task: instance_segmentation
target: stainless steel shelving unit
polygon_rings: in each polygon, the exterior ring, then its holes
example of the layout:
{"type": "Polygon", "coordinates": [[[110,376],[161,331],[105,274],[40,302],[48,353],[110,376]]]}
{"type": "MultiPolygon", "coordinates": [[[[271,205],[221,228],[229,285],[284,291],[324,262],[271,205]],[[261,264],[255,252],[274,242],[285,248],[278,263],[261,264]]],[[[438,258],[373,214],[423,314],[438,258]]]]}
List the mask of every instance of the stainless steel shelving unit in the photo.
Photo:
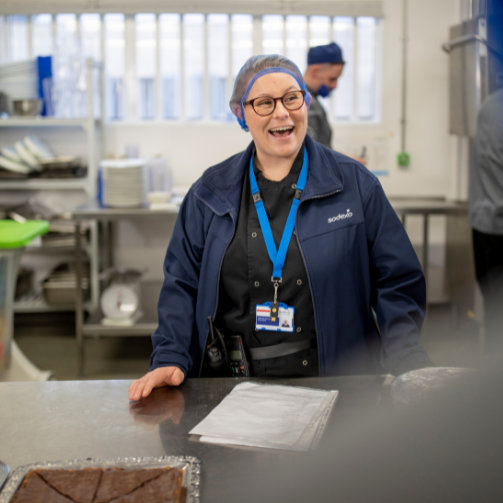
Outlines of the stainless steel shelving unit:
{"type": "MultiPolygon", "coordinates": [[[[103,317],[101,310],[98,306],[92,311],[88,320],[84,323],[84,307],[82,299],[82,290],[78,287],[77,294],[76,319],[76,333],[79,356],[79,372],[82,377],[85,372],[85,339],[92,337],[111,337],[150,336],[157,327],[158,320],[157,313],[157,303],[161,287],[160,283],[142,283],[141,298],[141,308],[143,315],[133,326],[107,326],[100,323],[103,317]]],[[[177,216],[178,208],[162,210],[152,210],[146,207],[126,209],[110,208],[102,208],[94,201],[75,209],[71,218],[76,221],[75,235],[77,236],[75,252],[76,262],[77,285],[81,285],[82,273],[82,247],[80,230],[81,222],[90,221],[96,224],[100,222],[108,227],[106,247],[107,245],[108,266],[113,266],[113,247],[111,227],[112,223],[126,219],[138,219],[172,215],[177,216]]],[[[99,299],[99,285],[96,293],[99,299]]]]}
{"type": "MultiPolygon", "coordinates": [[[[87,173],[85,177],[74,179],[44,179],[36,178],[24,180],[0,180],[0,191],[83,190],[90,199],[96,198],[97,184],[97,169],[99,161],[103,156],[104,78],[101,64],[88,59],[86,63],[87,69],[87,118],[70,119],[53,117],[16,117],[4,119],[0,119],[0,134],[2,128],[30,129],[37,128],[51,128],[63,132],[69,128],[80,128],[86,133],[87,155],[87,173]],[[100,100],[99,117],[95,117],[94,90],[94,74],[99,71],[100,100]]],[[[89,243],[85,249],[90,261],[91,302],[90,307],[95,308],[98,303],[98,229],[96,223],[91,223],[89,231],[89,243]]],[[[56,306],[47,304],[43,298],[15,302],[14,312],[46,312],[73,311],[75,306],[56,306]]],[[[67,253],[71,250],[67,247],[50,249],[42,247],[40,249],[30,248],[29,253],[67,253]]]]}

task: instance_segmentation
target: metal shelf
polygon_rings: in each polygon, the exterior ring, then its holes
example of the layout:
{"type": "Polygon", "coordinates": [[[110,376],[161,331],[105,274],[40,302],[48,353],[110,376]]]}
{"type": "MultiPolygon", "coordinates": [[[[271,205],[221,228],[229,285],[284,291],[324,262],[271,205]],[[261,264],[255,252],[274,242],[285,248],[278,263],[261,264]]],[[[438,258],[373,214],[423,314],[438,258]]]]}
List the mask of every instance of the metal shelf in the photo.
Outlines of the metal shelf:
{"type": "Polygon", "coordinates": [[[0,119],[0,127],[83,127],[83,128],[87,127],[91,124],[97,126],[101,124],[101,119],[95,119],[89,120],[88,118],[76,119],[69,119],[49,117],[29,117],[25,118],[19,117],[4,119],[0,119]]]}
{"type": "Polygon", "coordinates": [[[32,313],[55,312],[60,312],[75,311],[75,306],[71,305],[60,306],[47,304],[45,300],[42,295],[38,296],[28,296],[14,303],[14,313],[32,313]]]}
{"type": "Polygon", "coordinates": [[[96,201],[90,201],[76,208],[72,213],[71,218],[77,220],[89,220],[94,219],[98,220],[111,221],[120,220],[125,218],[144,217],[148,217],[160,215],[177,215],[179,212],[179,206],[174,204],[170,207],[166,209],[153,210],[146,206],[135,208],[106,208],[100,207],[96,201]]]}
{"type": "MultiPolygon", "coordinates": [[[[36,294],[30,294],[22,298],[14,303],[14,313],[34,313],[57,312],[70,312],[75,311],[75,305],[52,305],[47,303],[41,293],[36,294]]],[[[89,307],[87,303],[84,308],[89,307]]]]}
{"type": "Polygon", "coordinates": [[[12,181],[4,180],[0,181],[0,190],[7,190],[11,189],[16,190],[64,190],[87,189],[89,186],[89,181],[87,177],[75,179],[32,179],[12,181]]]}
{"type": "MultiPolygon", "coordinates": [[[[47,246],[41,245],[43,246],[28,246],[24,248],[23,252],[34,253],[44,253],[51,254],[66,253],[70,253],[75,254],[75,245],[63,246],[47,246]]],[[[91,248],[89,244],[84,244],[86,245],[82,245],[82,249],[88,253],[91,253],[91,248]]]]}

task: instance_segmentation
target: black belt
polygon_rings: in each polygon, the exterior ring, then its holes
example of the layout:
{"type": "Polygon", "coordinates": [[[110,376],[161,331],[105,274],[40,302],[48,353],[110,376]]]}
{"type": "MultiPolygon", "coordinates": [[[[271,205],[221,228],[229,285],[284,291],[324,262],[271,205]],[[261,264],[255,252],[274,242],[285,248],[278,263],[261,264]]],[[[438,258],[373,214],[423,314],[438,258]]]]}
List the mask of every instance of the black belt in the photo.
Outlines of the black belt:
{"type": "Polygon", "coordinates": [[[271,346],[256,348],[248,348],[252,360],[262,360],[280,357],[296,353],[311,348],[313,340],[308,339],[296,342],[288,343],[283,343],[271,346]]]}

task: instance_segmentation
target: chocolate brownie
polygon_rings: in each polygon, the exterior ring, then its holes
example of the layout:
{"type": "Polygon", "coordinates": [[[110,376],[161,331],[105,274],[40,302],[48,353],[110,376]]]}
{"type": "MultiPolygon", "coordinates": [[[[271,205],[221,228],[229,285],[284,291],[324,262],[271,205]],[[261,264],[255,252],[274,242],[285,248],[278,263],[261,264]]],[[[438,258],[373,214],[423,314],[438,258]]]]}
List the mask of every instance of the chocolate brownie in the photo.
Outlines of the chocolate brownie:
{"type": "Polygon", "coordinates": [[[123,469],[119,468],[107,469],[59,470],[52,470],[46,469],[29,472],[24,481],[12,499],[12,503],[133,503],[179,503],[182,495],[182,470],[168,467],[166,468],[138,469],[123,469]]]}
{"type": "Polygon", "coordinates": [[[93,503],[107,503],[116,498],[130,493],[141,486],[146,482],[162,474],[164,470],[160,469],[128,470],[120,469],[112,469],[108,470],[104,470],[96,496],[93,503]]]}
{"type": "Polygon", "coordinates": [[[50,486],[35,472],[30,472],[26,477],[21,486],[16,493],[10,503],[73,503],[72,500],[62,495],[50,486]]]}
{"type": "Polygon", "coordinates": [[[47,484],[60,493],[77,503],[92,503],[98,487],[102,474],[101,470],[83,469],[85,470],[38,470],[37,472],[47,484]],[[67,475],[71,473],[71,478],[67,475]]]}

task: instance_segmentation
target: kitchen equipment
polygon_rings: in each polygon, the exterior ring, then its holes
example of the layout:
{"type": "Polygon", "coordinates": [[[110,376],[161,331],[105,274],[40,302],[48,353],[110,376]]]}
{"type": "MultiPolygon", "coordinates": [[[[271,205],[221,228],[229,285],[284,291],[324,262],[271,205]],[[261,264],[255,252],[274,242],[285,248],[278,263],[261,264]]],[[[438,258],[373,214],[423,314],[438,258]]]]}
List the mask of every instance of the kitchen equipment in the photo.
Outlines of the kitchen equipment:
{"type": "Polygon", "coordinates": [[[127,159],[125,160],[104,160],[100,164],[102,170],[103,190],[103,202],[105,206],[122,208],[135,207],[139,207],[143,205],[145,199],[144,166],[144,161],[141,159],[127,159]]]}
{"type": "Polygon", "coordinates": [[[24,99],[20,100],[13,100],[13,107],[15,115],[29,117],[34,117],[40,115],[43,105],[43,101],[39,99],[24,99]]]}
{"type": "Polygon", "coordinates": [[[34,170],[24,164],[7,158],[0,155],[0,167],[11,172],[23,174],[30,174],[34,170]]]}
{"type": "Polygon", "coordinates": [[[9,100],[37,99],[39,97],[37,88],[38,84],[37,69],[36,60],[27,60],[4,64],[0,65],[0,90],[7,95],[9,100]]]}
{"type": "Polygon", "coordinates": [[[107,324],[112,324],[116,322],[123,324],[132,323],[138,316],[140,304],[140,279],[144,272],[131,269],[119,269],[109,272],[110,284],[102,293],[100,304],[105,317],[102,323],[107,324]]]}
{"type": "Polygon", "coordinates": [[[147,172],[148,182],[148,192],[164,192],[171,193],[173,186],[172,168],[167,163],[166,158],[156,157],[148,160],[145,164],[145,168],[147,172]]]}
{"type": "Polygon", "coordinates": [[[5,147],[0,150],[0,151],[2,155],[6,158],[14,161],[18,163],[22,163],[22,159],[21,158],[17,152],[13,147],[5,147]]]}
{"type": "Polygon", "coordinates": [[[34,273],[33,269],[29,269],[22,267],[20,267],[18,272],[16,284],[15,296],[15,300],[18,300],[23,297],[29,294],[33,289],[33,281],[34,273]]]}
{"type": "MultiPolygon", "coordinates": [[[[53,270],[43,283],[43,294],[47,303],[51,305],[75,305],[76,301],[76,275],[74,265],[66,263],[60,265],[53,270]]],[[[82,294],[85,301],[89,298],[89,273],[87,269],[82,279],[82,294]]]]}
{"type": "Polygon", "coordinates": [[[78,158],[74,156],[61,156],[43,160],[41,160],[41,164],[43,171],[52,170],[59,170],[79,167],[80,163],[78,158]]]}
{"type": "Polygon", "coordinates": [[[47,145],[41,140],[37,136],[31,135],[27,135],[23,141],[28,150],[36,157],[43,161],[49,161],[55,158],[53,153],[47,145]]]}
{"type": "Polygon", "coordinates": [[[28,150],[22,141],[17,141],[14,145],[15,150],[21,158],[24,163],[34,170],[40,171],[41,167],[39,162],[37,158],[28,150]]]}
{"type": "Polygon", "coordinates": [[[1,461],[0,462],[0,490],[1,490],[9,475],[10,471],[10,469],[8,465],[1,461]]]}
{"type": "Polygon", "coordinates": [[[0,117],[7,115],[8,115],[9,111],[8,106],[8,98],[6,94],[2,92],[0,92],[0,117]]]}
{"type": "Polygon", "coordinates": [[[449,100],[450,122],[450,133],[473,138],[476,131],[478,112],[482,103],[488,95],[503,86],[503,47],[501,43],[501,24],[503,20],[497,13],[496,4],[501,0],[473,0],[471,18],[451,27],[449,41],[442,45],[443,50],[449,54],[449,81],[450,95],[449,100]]]}

